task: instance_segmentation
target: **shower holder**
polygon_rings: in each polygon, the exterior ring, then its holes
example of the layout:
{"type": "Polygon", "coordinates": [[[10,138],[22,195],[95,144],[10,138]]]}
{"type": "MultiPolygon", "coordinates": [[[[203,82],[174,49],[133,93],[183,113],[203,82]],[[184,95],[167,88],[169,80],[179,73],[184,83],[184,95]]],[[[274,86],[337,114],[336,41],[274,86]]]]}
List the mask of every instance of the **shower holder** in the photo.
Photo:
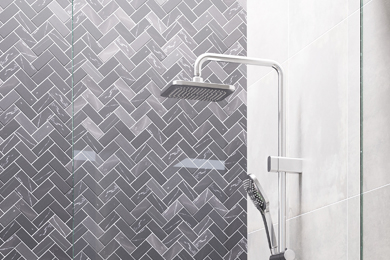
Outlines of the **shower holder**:
{"type": "Polygon", "coordinates": [[[289,249],[288,249],[284,252],[276,255],[272,255],[269,260],[294,260],[295,258],[295,252],[293,250],[289,249]]]}
{"type": "Polygon", "coordinates": [[[303,160],[299,158],[280,157],[276,156],[269,156],[268,159],[267,163],[268,167],[268,172],[284,172],[301,174],[302,172],[302,164],[303,160]]]}
{"type": "Polygon", "coordinates": [[[215,91],[215,89],[221,90],[221,87],[216,87],[214,83],[206,87],[201,76],[202,66],[206,61],[227,62],[274,68],[278,75],[278,157],[270,157],[268,167],[269,171],[278,172],[278,242],[273,259],[284,259],[289,260],[294,259],[293,251],[286,248],[286,173],[302,173],[302,162],[300,159],[286,158],[286,101],[287,93],[284,84],[284,73],[280,64],[272,60],[261,59],[242,56],[210,53],[204,53],[197,58],[194,65],[194,76],[192,81],[187,84],[194,88],[190,90],[180,82],[174,81],[168,88],[163,90],[161,96],[176,98],[185,98],[204,101],[211,101],[216,102],[224,99],[231,94],[234,87],[224,85],[221,91],[215,91]]]}

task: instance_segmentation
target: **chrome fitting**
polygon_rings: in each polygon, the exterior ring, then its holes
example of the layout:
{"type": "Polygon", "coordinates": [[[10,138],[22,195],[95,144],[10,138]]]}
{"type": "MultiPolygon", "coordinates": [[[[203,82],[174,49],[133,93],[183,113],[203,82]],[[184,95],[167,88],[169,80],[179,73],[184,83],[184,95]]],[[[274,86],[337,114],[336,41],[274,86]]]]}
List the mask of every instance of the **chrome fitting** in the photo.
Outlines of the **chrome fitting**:
{"type": "Polygon", "coordinates": [[[194,76],[193,79],[194,82],[203,82],[203,78],[199,76],[194,76]]]}
{"type": "Polygon", "coordinates": [[[268,159],[268,172],[279,172],[298,173],[302,173],[302,164],[303,160],[298,158],[279,157],[275,156],[269,156],[268,159]]]}

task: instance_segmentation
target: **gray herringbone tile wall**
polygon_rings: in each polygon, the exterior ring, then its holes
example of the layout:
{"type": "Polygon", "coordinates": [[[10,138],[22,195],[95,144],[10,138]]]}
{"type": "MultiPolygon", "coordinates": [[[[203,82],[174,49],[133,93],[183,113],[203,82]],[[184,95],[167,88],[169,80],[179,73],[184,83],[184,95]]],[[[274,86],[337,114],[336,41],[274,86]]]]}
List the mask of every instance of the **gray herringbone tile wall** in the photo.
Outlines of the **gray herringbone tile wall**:
{"type": "Polygon", "coordinates": [[[246,55],[246,11],[240,0],[75,0],[73,21],[74,49],[74,87],[72,92],[72,6],[70,0],[0,0],[0,259],[73,259],[112,259],[246,259],[246,196],[240,182],[246,173],[246,68],[232,64],[208,63],[202,75],[209,81],[233,84],[238,88],[228,100],[217,103],[210,103],[160,98],[159,93],[172,79],[190,79],[195,58],[205,52],[210,52],[246,55]],[[74,151],[74,175],[72,169],[72,147],[74,151]]]}

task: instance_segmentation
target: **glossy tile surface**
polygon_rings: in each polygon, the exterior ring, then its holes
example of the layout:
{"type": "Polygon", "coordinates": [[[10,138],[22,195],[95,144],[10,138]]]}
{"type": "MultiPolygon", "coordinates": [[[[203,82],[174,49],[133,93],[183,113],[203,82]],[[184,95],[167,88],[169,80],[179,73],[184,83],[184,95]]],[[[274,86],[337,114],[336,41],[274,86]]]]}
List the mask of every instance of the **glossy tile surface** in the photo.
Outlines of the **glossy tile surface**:
{"type": "Polygon", "coordinates": [[[288,239],[287,246],[294,249],[296,254],[296,259],[319,259],[323,260],[330,259],[344,260],[347,259],[348,227],[347,221],[348,217],[347,202],[345,201],[332,205],[328,206],[319,210],[293,219],[288,222],[288,239]]]}
{"type": "Polygon", "coordinates": [[[266,236],[266,233],[264,229],[253,232],[252,232],[252,233],[248,234],[248,252],[250,252],[250,254],[248,254],[248,260],[269,260],[270,254],[270,253],[266,236]]]}
{"type": "Polygon", "coordinates": [[[388,223],[388,199],[390,195],[390,189],[388,185],[384,187],[364,194],[363,201],[364,205],[363,220],[363,255],[364,259],[371,258],[386,259],[386,256],[389,252],[389,247],[387,246],[389,242],[389,238],[388,234],[390,225],[388,223]]]}
{"type": "Polygon", "coordinates": [[[373,189],[390,183],[390,178],[386,169],[390,166],[386,155],[389,151],[390,137],[387,130],[390,124],[390,116],[386,112],[389,108],[389,103],[387,97],[390,91],[388,70],[389,66],[389,49],[385,47],[386,43],[390,40],[390,27],[388,21],[388,13],[390,9],[390,4],[386,1],[372,1],[363,7],[365,14],[363,24],[365,33],[363,38],[364,48],[364,63],[363,67],[364,89],[363,100],[364,104],[363,113],[364,124],[363,135],[364,159],[363,158],[364,186],[364,191],[368,191],[373,189]]]}
{"type": "Polygon", "coordinates": [[[43,1],[7,0],[0,3],[0,259],[71,259],[74,250],[74,259],[246,259],[246,196],[241,186],[246,170],[246,67],[212,62],[204,68],[204,78],[215,83],[228,82],[235,85],[237,90],[228,100],[217,104],[160,98],[160,90],[172,80],[191,78],[196,57],[206,51],[246,56],[246,0],[224,0],[213,1],[177,0],[74,0],[74,101],[72,107],[71,20],[71,1],[63,0],[43,1]],[[74,114],[74,181],[72,177],[72,118],[74,114]],[[74,242],[72,234],[74,224],[74,242]]]}
{"type": "Polygon", "coordinates": [[[348,197],[355,196],[360,193],[360,108],[361,110],[360,101],[360,73],[356,73],[360,70],[360,12],[356,11],[352,15],[348,17],[348,197]]]}
{"type": "MultiPolygon", "coordinates": [[[[248,24],[252,25],[248,27],[248,56],[252,57],[275,60],[280,63],[285,62],[288,58],[288,45],[286,44],[288,41],[288,0],[278,0],[274,1],[248,1],[248,24]]],[[[253,84],[267,73],[271,71],[271,69],[254,66],[248,66],[248,85],[251,86],[253,84]]]]}
{"type": "Polygon", "coordinates": [[[357,196],[352,198],[348,199],[348,259],[359,259],[360,257],[361,247],[361,233],[360,224],[361,219],[360,215],[361,213],[360,200],[360,196],[357,196]]]}
{"type": "Polygon", "coordinates": [[[302,0],[292,2],[289,6],[289,58],[322,35],[339,23],[348,16],[348,0],[342,0],[318,1],[302,0]]]}
{"type": "Polygon", "coordinates": [[[289,61],[289,86],[288,151],[289,156],[304,159],[303,169],[304,175],[288,175],[288,216],[291,217],[334,203],[347,197],[348,133],[348,56],[347,48],[348,38],[347,23],[343,22],[289,61]]]}

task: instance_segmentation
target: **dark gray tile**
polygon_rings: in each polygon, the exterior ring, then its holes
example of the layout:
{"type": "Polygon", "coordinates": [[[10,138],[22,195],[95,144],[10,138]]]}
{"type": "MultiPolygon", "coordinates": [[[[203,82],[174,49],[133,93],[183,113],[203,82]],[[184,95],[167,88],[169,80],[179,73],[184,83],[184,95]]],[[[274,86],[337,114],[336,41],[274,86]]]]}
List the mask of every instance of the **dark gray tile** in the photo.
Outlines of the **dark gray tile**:
{"type": "Polygon", "coordinates": [[[131,31],[131,32],[134,37],[138,37],[139,36],[151,25],[148,20],[143,18],[139,23],[137,23],[131,31]]]}
{"type": "Polygon", "coordinates": [[[103,35],[97,27],[88,19],[85,19],[82,24],[85,29],[93,36],[95,40],[99,40],[103,35]]]}
{"type": "Polygon", "coordinates": [[[122,23],[118,23],[115,27],[115,28],[120,35],[130,44],[131,43],[135,40],[135,38],[127,29],[122,23]]]}
{"type": "Polygon", "coordinates": [[[172,218],[169,222],[165,224],[162,228],[166,234],[171,234],[183,221],[180,216],[176,215],[176,216],[172,218]]]}
{"type": "Polygon", "coordinates": [[[182,195],[182,191],[178,188],[174,189],[163,199],[165,200],[163,200],[166,205],[172,205],[176,200],[177,199],[182,195]]]}
{"type": "MultiPolygon", "coordinates": [[[[218,242],[223,243],[228,239],[228,236],[222,231],[220,227],[215,224],[214,224],[210,226],[209,229],[214,235],[216,237],[218,242]]],[[[218,243],[214,242],[213,243],[213,239],[209,242],[212,244],[218,245],[218,243]]]]}
{"type": "Polygon", "coordinates": [[[127,15],[131,16],[134,12],[135,11],[133,7],[127,2],[129,1],[123,0],[117,0],[117,4],[127,13],[127,15]]]}
{"type": "Polygon", "coordinates": [[[104,20],[108,18],[113,13],[117,10],[118,6],[118,4],[117,3],[113,1],[108,4],[101,10],[99,12],[100,17],[104,20]]]}
{"type": "Polygon", "coordinates": [[[162,20],[165,25],[169,27],[171,25],[181,16],[182,16],[182,12],[177,8],[175,8],[169,12],[166,17],[162,20]]]}
{"type": "Polygon", "coordinates": [[[40,26],[44,23],[50,18],[53,14],[50,9],[46,7],[42,10],[33,18],[30,20],[38,27],[40,26]]]}
{"type": "Polygon", "coordinates": [[[164,17],[166,14],[166,13],[162,8],[160,4],[159,4],[155,1],[148,0],[147,4],[150,8],[160,19],[164,17]]]}
{"type": "Polygon", "coordinates": [[[242,33],[237,29],[236,30],[224,39],[223,41],[226,46],[229,47],[233,45],[235,43],[242,37],[242,33]]]}
{"type": "Polygon", "coordinates": [[[186,2],[183,2],[178,5],[178,8],[181,12],[190,22],[194,22],[195,21],[197,17],[196,16],[191,10],[189,6],[188,6],[186,2]]]}
{"type": "Polygon", "coordinates": [[[95,0],[87,0],[88,4],[90,4],[91,7],[97,12],[103,8],[103,7],[100,3],[99,1],[95,0]]]}
{"type": "Polygon", "coordinates": [[[142,5],[141,7],[134,12],[131,16],[131,18],[134,22],[138,23],[150,12],[150,8],[146,5],[142,5]]]}
{"type": "Polygon", "coordinates": [[[138,259],[148,251],[151,247],[149,243],[145,241],[145,242],[138,246],[136,250],[132,253],[133,258],[138,259]]]}
{"type": "Polygon", "coordinates": [[[100,67],[98,71],[104,76],[107,76],[119,63],[115,58],[114,56],[113,58],[109,59],[104,65],[100,67]]]}
{"type": "Polygon", "coordinates": [[[16,73],[16,72],[19,68],[18,64],[14,61],[13,61],[8,65],[1,71],[0,72],[0,78],[2,81],[6,81],[8,79],[14,74],[16,73]]]}
{"type": "Polygon", "coordinates": [[[0,65],[1,63],[3,67],[7,65],[19,55],[20,53],[16,48],[12,47],[6,52],[0,56],[0,65]]]}
{"type": "Polygon", "coordinates": [[[110,87],[119,77],[114,71],[112,72],[103,79],[99,84],[100,87],[104,90],[110,87]]]}
{"type": "MultiPolygon", "coordinates": [[[[180,31],[182,27],[181,26],[179,23],[174,23],[161,35],[167,40],[169,40],[170,39],[180,31]]],[[[158,43],[157,40],[156,42],[158,43]]]]}
{"type": "Polygon", "coordinates": [[[91,49],[87,47],[83,51],[84,56],[97,68],[101,66],[102,64],[102,63],[98,57],[91,49]]]}
{"type": "Polygon", "coordinates": [[[242,10],[242,8],[238,2],[234,1],[234,3],[224,12],[224,16],[229,20],[230,20],[242,10]]]}
{"type": "MultiPolygon", "coordinates": [[[[76,234],[75,254],[78,259],[107,259],[131,258],[130,254],[139,247],[151,233],[170,246],[162,257],[150,248],[143,258],[186,259],[204,259],[207,254],[216,258],[241,253],[233,246],[229,252],[223,245],[236,227],[245,235],[245,227],[242,223],[244,205],[243,192],[236,189],[244,175],[246,148],[239,137],[246,128],[246,111],[241,102],[219,102],[217,109],[207,102],[181,101],[159,97],[160,91],[171,80],[177,77],[190,78],[195,57],[205,51],[224,52],[232,43],[246,49],[244,18],[233,1],[167,1],[162,6],[154,0],[127,1],[118,0],[102,5],[98,0],[76,1],[76,8],[82,8],[85,2],[105,20],[113,13],[122,21],[104,35],[82,12],[76,12],[74,19],[74,98],[80,97],[88,88],[104,107],[96,111],[91,104],[83,104],[83,109],[77,112],[74,119],[74,148],[97,153],[95,158],[78,162],[74,180],[77,184],[75,222],[83,231],[76,234]],[[221,172],[174,166],[188,157],[226,160],[229,168],[221,172]],[[103,63],[98,55],[119,35],[127,42],[114,57],[103,63]],[[114,111],[119,108],[128,113],[134,121],[147,120],[149,125],[144,132],[129,128],[131,123],[122,121],[114,111]],[[106,230],[98,240],[83,236],[89,229],[80,224],[89,217],[106,230]],[[204,246],[199,253],[194,243],[199,235],[191,230],[195,227],[200,236],[207,226],[216,238],[206,240],[214,249],[204,246]],[[102,133],[100,138],[92,137],[81,124],[87,117],[97,125],[102,133]],[[80,66],[88,59],[103,79],[95,82],[80,66]],[[145,17],[149,12],[169,27],[161,35],[145,17]],[[183,42],[172,56],[166,56],[162,49],[173,38],[183,42]],[[136,54],[128,44],[145,35],[152,38],[136,54]],[[128,227],[147,216],[152,220],[137,234],[128,227]],[[161,227],[170,226],[168,234],[176,231],[172,222],[180,226],[180,233],[185,235],[178,240],[173,236],[171,241],[166,240],[168,235],[161,227]],[[226,32],[221,26],[234,19],[238,21],[236,31],[226,32]],[[213,209],[203,217],[203,212],[208,203],[213,209]],[[172,208],[167,209],[168,204],[179,207],[179,212],[172,208]],[[121,18],[124,12],[135,20],[121,18]],[[185,220],[181,224],[174,221],[178,219],[185,220]],[[209,218],[216,224],[208,225],[209,218]],[[226,105],[226,112],[220,113],[226,105]],[[101,249],[100,255],[94,252],[101,249]],[[197,199],[199,193],[203,199],[197,199]]],[[[15,108],[22,117],[0,119],[6,124],[1,131],[5,138],[14,134],[17,143],[16,149],[22,156],[12,152],[8,158],[18,156],[16,164],[8,164],[1,177],[6,180],[18,173],[22,186],[12,179],[2,189],[4,193],[16,188],[22,198],[28,198],[30,190],[38,202],[31,202],[35,209],[43,210],[38,216],[26,203],[17,208],[42,231],[55,213],[71,226],[71,193],[69,189],[72,179],[68,162],[71,156],[70,131],[72,127],[69,107],[71,96],[70,58],[71,54],[70,20],[63,24],[52,14],[47,2],[18,0],[13,3],[2,3],[8,13],[0,18],[4,25],[1,31],[6,37],[1,39],[0,49],[9,59],[1,64],[21,67],[15,75],[2,75],[6,81],[0,91],[2,97],[9,94],[0,104],[2,111],[10,111],[15,108]],[[28,47],[34,52],[34,57],[20,56],[13,60],[14,46],[21,38],[26,44],[23,48],[16,46],[19,51],[28,54],[28,47]],[[31,133],[18,126],[27,127],[30,119],[41,134],[33,134],[38,143],[30,136],[36,129],[28,129],[31,133]],[[50,133],[41,132],[47,124],[53,125],[50,133]],[[29,178],[38,187],[27,186],[29,178]],[[10,29],[20,24],[14,33],[10,29]],[[19,7],[22,11],[14,15],[19,7]],[[51,202],[49,209],[44,206],[51,202]]],[[[62,254],[71,244],[61,241],[59,232],[54,230],[50,239],[40,237],[35,252],[38,258],[51,259],[62,254]]],[[[229,64],[222,69],[230,76],[226,79],[246,91],[245,70],[229,64]]],[[[221,82],[207,66],[203,72],[210,81],[221,82]]],[[[55,2],[58,8],[68,11],[71,3],[55,2]]],[[[25,258],[29,254],[21,249],[25,258]]]]}
{"type": "Polygon", "coordinates": [[[205,1],[203,1],[193,10],[196,15],[199,16],[205,12],[212,4],[209,0],[205,1]]]}
{"type": "Polygon", "coordinates": [[[26,14],[29,19],[30,19],[36,14],[35,10],[33,10],[29,4],[24,0],[18,0],[14,2],[16,3],[15,4],[22,10],[24,14],[26,14]]]}
{"type": "Polygon", "coordinates": [[[227,32],[225,31],[217,21],[213,20],[211,21],[210,21],[209,25],[210,27],[217,36],[218,37],[223,40],[224,39],[228,36],[227,32]]]}
{"type": "MultiPolygon", "coordinates": [[[[164,45],[166,43],[165,36],[163,37],[153,26],[149,27],[147,31],[148,33],[152,38],[160,47],[164,45]]],[[[174,27],[176,29],[172,32],[176,32],[177,34],[178,28],[173,25],[174,26],[172,26],[166,30],[167,33],[168,29],[170,33],[174,27]]]]}
{"type": "Polygon", "coordinates": [[[157,211],[158,210],[153,207],[151,207],[148,211],[148,213],[152,218],[157,223],[161,226],[163,226],[166,222],[167,224],[167,221],[163,215],[162,217],[162,214],[157,211]]]}
{"type": "Polygon", "coordinates": [[[163,242],[168,248],[172,246],[183,234],[181,233],[179,229],[176,229],[168,235],[163,241],[163,242]]]}
{"type": "MultiPolygon", "coordinates": [[[[157,57],[159,61],[161,61],[166,58],[166,54],[164,52],[157,43],[153,40],[152,40],[148,42],[146,46],[147,46],[152,53],[157,57]]],[[[165,71],[166,68],[160,67],[159,68],[160,70],[165,71]]],[[[148,56],[150,57],[148,58],[153,60],[155,58],[152,56],[148,56]]],[[[151,62],[153,66],[156,62],[151,62]]],[[[158,66],[162,66],[164,65],[160,65],[158,66]]]]}
{"type": "Polygon", "coordinates": [[[10,47],[14,46],[15,43],[20,39],[16,34],[12,32],[6,37],[2,40],[2,46],[1,44],[0,49],[2,52],[6,52],[10,47]]]}

